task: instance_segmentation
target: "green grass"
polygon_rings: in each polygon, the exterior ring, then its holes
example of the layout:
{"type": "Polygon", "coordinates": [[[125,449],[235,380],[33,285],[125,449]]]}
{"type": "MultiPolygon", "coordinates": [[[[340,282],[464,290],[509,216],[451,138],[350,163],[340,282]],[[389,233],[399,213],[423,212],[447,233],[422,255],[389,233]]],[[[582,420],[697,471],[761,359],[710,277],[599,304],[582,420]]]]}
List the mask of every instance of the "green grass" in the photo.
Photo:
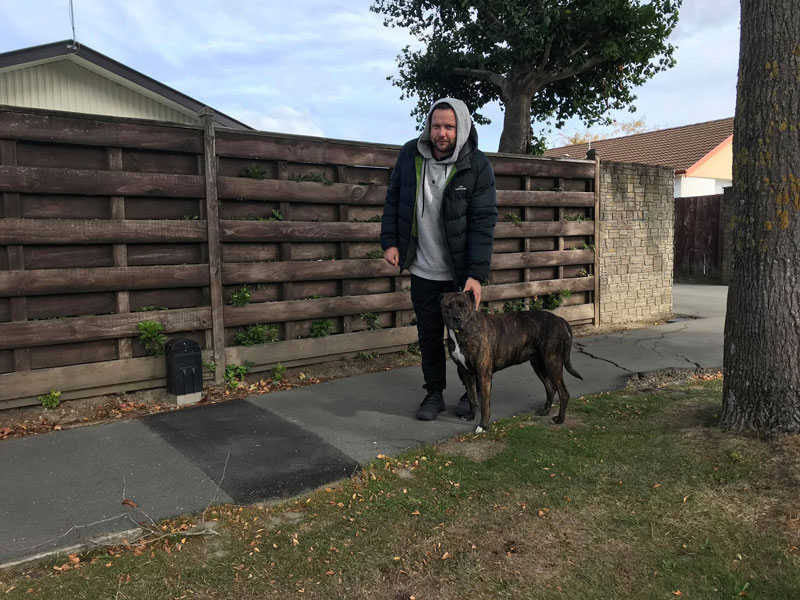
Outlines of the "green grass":
{"type": "Polygon", "coordinates": [[[714,425],[720,405],[721,380],[667,386],[645,394],[628,390],[574,399],[563,426],[553,426],[547,418],[523,416],[495,423],[487,435],[468,434],[438,447],[428,446],[398,457],[377,459],[354,477],[308,495],[277,504],[216,507],[205,515],[216,523],[216,536],[190,536],[199,515],[161,523],[167,538],[127,548],[121,547],[81,557],[82,568],[59,572],[52,568],[68,561],[63,557],[21,572],[0,573],[0,593],[6,598],[281,598],[543,598],[591,599],[758,598],[774,600],[799,597],[800,579],[797,474],[789,442],[782,445],[720,432],[714,425]]]}

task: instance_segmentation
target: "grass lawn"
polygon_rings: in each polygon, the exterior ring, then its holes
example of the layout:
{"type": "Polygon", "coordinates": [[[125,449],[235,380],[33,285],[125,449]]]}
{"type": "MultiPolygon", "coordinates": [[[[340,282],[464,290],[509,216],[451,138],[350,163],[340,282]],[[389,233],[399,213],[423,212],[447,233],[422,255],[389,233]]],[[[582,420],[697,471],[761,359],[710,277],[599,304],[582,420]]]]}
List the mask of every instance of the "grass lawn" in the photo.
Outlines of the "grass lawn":
{"type": "Polygon", "coordinates": [[[105,548],[83,556],[62,557],[21,571],[0,573],[0,598],[93,599],[237,598],[365,598],[374,599],[541,598],[590,599],[758,598],[773,600],[800,598],[800,442],[789,439],[770,442],[721,432],[714,426],[721,403],[720,378],[666,386],[649,392],[623,391],[574,399],[563,427],[526,415],[496,423],[489,434],[471,435],[395,457],[380,457],[351,479],[280,504],[213,507],[204,515],[212,535],[197,535],[200,514],[158,524],[163,534],[129,546],[105,548]]]}

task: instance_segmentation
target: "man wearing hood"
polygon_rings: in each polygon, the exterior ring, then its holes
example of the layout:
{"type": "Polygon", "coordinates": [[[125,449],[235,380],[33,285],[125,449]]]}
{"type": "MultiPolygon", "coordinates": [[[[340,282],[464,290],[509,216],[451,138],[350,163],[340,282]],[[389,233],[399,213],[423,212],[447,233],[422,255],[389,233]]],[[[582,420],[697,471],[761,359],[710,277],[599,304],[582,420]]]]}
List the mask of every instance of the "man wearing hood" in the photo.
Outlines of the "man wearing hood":
{"type": "MultiPolygon", "coordinates": [[[[477,147],[477,134],[464,101],[445,97],[433,104],[421,135],[403,146],[389,182],[382,220],[381,243],[386,262],[411,273],[411,297],[416,316],[426,394],[417,412],[419,420],[434,420],[445,408],[443,392],[446,386],[444,327],[439,304],[440,293],[473,290],[477,309],[480,302],[481,282],[488,278],[497,213],[494,173],[486,157],[477,147]]],[[[456,414],[465,417],[471,410],[465,393],[456,407],[456,414]]]]}

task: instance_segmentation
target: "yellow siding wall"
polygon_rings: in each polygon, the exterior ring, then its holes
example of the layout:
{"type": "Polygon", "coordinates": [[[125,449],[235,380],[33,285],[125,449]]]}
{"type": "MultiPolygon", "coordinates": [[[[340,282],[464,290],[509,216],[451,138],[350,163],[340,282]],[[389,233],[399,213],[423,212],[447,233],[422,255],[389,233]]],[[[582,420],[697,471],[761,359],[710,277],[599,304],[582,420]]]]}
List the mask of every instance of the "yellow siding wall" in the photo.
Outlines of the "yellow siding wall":
{"type": "Polygon", "coordinates": [[[719,179],[732,179],[732,142],[728,140],[728,143],[717,151],[714,155],[695,169],[690,169],[687,175],[693,177],[719,179]]]}
{"type": "Polygon", "coordinates": [[[0,104],[114,116],[150,119],[183,123],[194,123],[198,121],[157,101],[103,77],[68,60],[61,60],[0,73],[0,104]]]}

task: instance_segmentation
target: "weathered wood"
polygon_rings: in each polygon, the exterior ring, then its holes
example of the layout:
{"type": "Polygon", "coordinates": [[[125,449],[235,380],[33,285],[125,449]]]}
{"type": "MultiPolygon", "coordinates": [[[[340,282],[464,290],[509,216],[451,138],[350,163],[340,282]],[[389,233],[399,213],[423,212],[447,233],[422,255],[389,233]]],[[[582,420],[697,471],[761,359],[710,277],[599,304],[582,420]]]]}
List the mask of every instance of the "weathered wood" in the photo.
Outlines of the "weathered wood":
{"type": "Polygon", "coordinates": [[[515,298],[523,298],[544,295],[560,291],[565,289],[574,292],[592,291],[594,287],[594,280],[590,278],[574,278],[570,279],[537,281],[487,286],[482,289],[482,300],[488,301],[505,300],[515,298]]]}
{"type": "Polygon", "coordinates": [[[496,175],[505,175],[541,177],[556,177],[589,179],[594,177],[594,165],[593,161],[566,160],[553,158],[517,156],[491,153],[486,153],[496,175]]]}
{"type": "Polygon", "coordinates": [[[148,266],[178,264],[202,264],[208,262],[203,252],[204,244],[184,244],[127,244],[127,257],[129,266],[148,266]]]}
{"type": "Polygon", "coordinates": [[[50,269],[1,271],[0,276],[0,296],[17,296],[126,290],[200,286],[208,284],[208,271],[206,265],[168,265],[170,266],[120,267],[89,269],[50,269]]]}
{"type": "Polygon", "coordinates": [[[594,200],[594,194],[590,192],[569,192],[522,190],[497,190],[498,207],[509,207],[513,206],[522,207],[592,207],[594,200]]]}
{"type": "Polygon", "coordinates": [[[314,242],[327,241],[337,242],[355,240],[370,241],[379,239],[380,231],[380,223],[324,223],[290,222],[283,221],[269,222],[235,221],[224,220],[220,222],[222,240],[226,242],[301,241],[310,241],[314,242]]]}
{"type": "Polygon", "coordinates": [[[103,147],[91,146],[80,146],[72,144],[46,144],[20,140],[17,144],[18,152],[18,166],[79,169],[104,170],[108,168],[107,149],[103,147]]]}
{"type": "Polygon", "coordinates": [[[126,149],[123,154],[123,161],[120,170],[132,172],[167,173],[193,175],[198,175],[202,172],[198,169],[198,154],[153,151],[151,150],[143,151],[135,149],[126,149]]]}
{"type": "MultiPolygon", "coordinates": [[[[125,220],[125,196],[111,196],[110,200],[111,218],[117,220],[125,220]]],[[[122,148],[108,148],[108,168],[113,171],[120,171],[123,167],[122,148]]],[[[126,244],[113,244],[113,253],[114,267],[125,268],[128,264],[126,244]]],[[[116,291],[116,313],[126,313],[130,311],[129,294],[127,290],[116,291]]],[[[117,359],[132,358],[132,351],[130,339],[121,337],[117,342],[117,359]]],[[[93,362],[88,360],[85,362],[93,362]]]]}
{"type": "Polygon", "coordinates": [[[119,315],[106,315],[37,321],[0,323],[0,349],[40,346],[62,343],[138,336],[137,322],[146,320],[159,321],[163,326],[165,332],[192,331],[211,327],[211,316],[209,308],[192,308],[119,315]]]}
{"type": "Polygon", "coordinates": [[[64,194],[55,195],[35,194],[25,194],[22,201],[20,218],[33,219],[110,219],[111,213],[108,198],[104,196],[79,196],[64,194]]]}
{"type": "MultiPolygon", "coordinates": [[[[76,343],[71,343],[43,346],[24,349],[30,353],[31,369],[38,369],[113,360],[117,358],[131,358],[131,356],[125,357],[118,357],[118,340],[111,339],[76,343]]],[[[130,344],[130,338],[124,338],[130,344]]]]}
{"type": "Polygon", "coordinates": [[[225,327],[223,317],[223,309],[220,224],[219,217],[219,203],[217,187],[217,162],[216,133],[214,123],[214,111],[205,107],[200,113],[204,126],[204,174],[207,222],[208,279],[210,291],[211,309],[212,348],[215,366],[215,383],[219,384],[223,382],[226,365],[225,352],[225,327]]]}
{"type": "Polygon", "coordinates": [[[492,270],[554,266],[591,264],[595,258],[592,250],[566,250],[564,251],[549,251],[514,253],[497,254],[492,257],[492,270]]]}
{"type": "Polygon", "coordinates": [[[290,162],[320,164],[342,164],[389,168],[395,164],[399,151],[399,146],[370,144],[282,134],[259,133],[231,131],[220,131],[217,143],[217,151],[220,156],[231,156],[270,160],[282,160],[290,162]]]}
{"type": "Polygon", "coordinates": [[[0,109],[0,138],[4,138],[116,147],[167,150],[198,153],[202,152],[202,129],[189,125],[161,125],[150,122],[137,122],[131,119],[116,119],[112,117],[73,117],[26,108],[22,109],[3,105],[0,109]]]}
{"type": "Polygon", "coordinates": [[[386,195],[386,186],[337,183],[298,182],[285,180],[267,179],[260,180],[247,178],[227,177],[219,177],[219,197],[247,200],[326,203],[382,206],[386,195]]]}
{"type": "Polygon", "coordinates": [[[311,280],[340,279],[393,276],[397,274],[397,268],[389,265],[382,259],[356,259],[352,260],[314,261],[301,261],[258,263],[241,263],[227,264],[223,266],[223,283],[227,285],[262,282],[306,281],[311,280]]]}
{"type": "MultiPolygon", "coordinates": [[[[90,390],[102,387],[165,377],[165,362],[163,358],[146,357],[123,360],[117,360],[37,370],[36,377],[31,377],[29,373],[11,373],[0,375],[0,400],[3,408],[9,407],[10,403],[3,402],[46,393],[52,389],[62,390],[62,399],[69,392],[75,390],[90,390]]],[[[87,395],[92,395],[90,391],[87,395]]]]}
{"type": "Polygon", "coordinates": [[[592,218],[594,223],[593,242],[595,246],[593,270],[593,276],[595,283],[594,289],[592,295],[592,300],[594,308],[593,323],[596,327],[600,325],[600,295],[601,291],[599,267],[600,262],[599,257],[600,227],[601,203],[600,168],[601,170],[600,158],[596,154],[595,159],[595,174],[592,187],[594,198],[594,202],[592,218]]]}
{"type": "Polygon", "coordinates": [[[417,340],[417,327],[400,328],[340,334],[323,338],[311,338],[279,342],[248,347],[232,347],[225,350],[229,362],[239,364],[249,361],[258,366],[278,363],[285,364],[289,361],[339,354],[351,353],[368,350],[375,350],[387,347],[404,346],[417,340]]]}
{"type": "Polygon", "coordinates": [[[124,195],[147,196],[184,197],[196,198],[203,196],[203,185],[201,176],[190,175],[155,173],[119,172],[95,170],[14,166],[0,166],[0,191],[97,195],[124,195]]]}
{"type": "MultiPolygon", "coordinates": [[[[166,309],[187,308],[207,306],[211,304],[204,301],[204,291],[208,287],[189,287],[172,288],[162,288],[130,291],[130,304],[132,312],[145,313],[152,309],[166,309]]],[[[146,313],[141,317],[146,319],[146,313]]]]}
{"type": "Polygon", "coordinates": [[[226,326],[237,326],[258,323],[278,323],[308,319],[327,318],[358,314],[365,312],[376,312],[407,309],[411,307],[410,295],[406,292],[384,294],[376,294],[365,296],[352,296],[345,298],[325,298],[310,300],[300,300],[253,304],[242,307],[226,306],[224,313],[226,326]]]}
{"type": "Polygon", "coordinates": [[[89,316],[93,315],[114,313],[116,302],[114,292],[93,293],[86,293],[66,295],[60,294],[52,296],[32,296],[27,298],[28,319],[47,319],[58,317],[89,316]]]}
{"type": "Polygon", "coordinates": [[[513,238],[562,236],[593,235],[594,229],[594,223],[590,221],[578,222],[563,222],[553,221],[551,222],[524,222],[518,225],[513,223],[497,223],[495,230],[495,238],[513,238]]]}
{"type": "Polygon", "coordinates": [[[207,240],[206,223],[202,221],[172,221],[166,220],[114,221],[67,219],[58,220],[4,219],[0,222],[0,244],[26,244],[34,240],[38,244],[89,244],[122,243],[195,242],[207,240]]]}

